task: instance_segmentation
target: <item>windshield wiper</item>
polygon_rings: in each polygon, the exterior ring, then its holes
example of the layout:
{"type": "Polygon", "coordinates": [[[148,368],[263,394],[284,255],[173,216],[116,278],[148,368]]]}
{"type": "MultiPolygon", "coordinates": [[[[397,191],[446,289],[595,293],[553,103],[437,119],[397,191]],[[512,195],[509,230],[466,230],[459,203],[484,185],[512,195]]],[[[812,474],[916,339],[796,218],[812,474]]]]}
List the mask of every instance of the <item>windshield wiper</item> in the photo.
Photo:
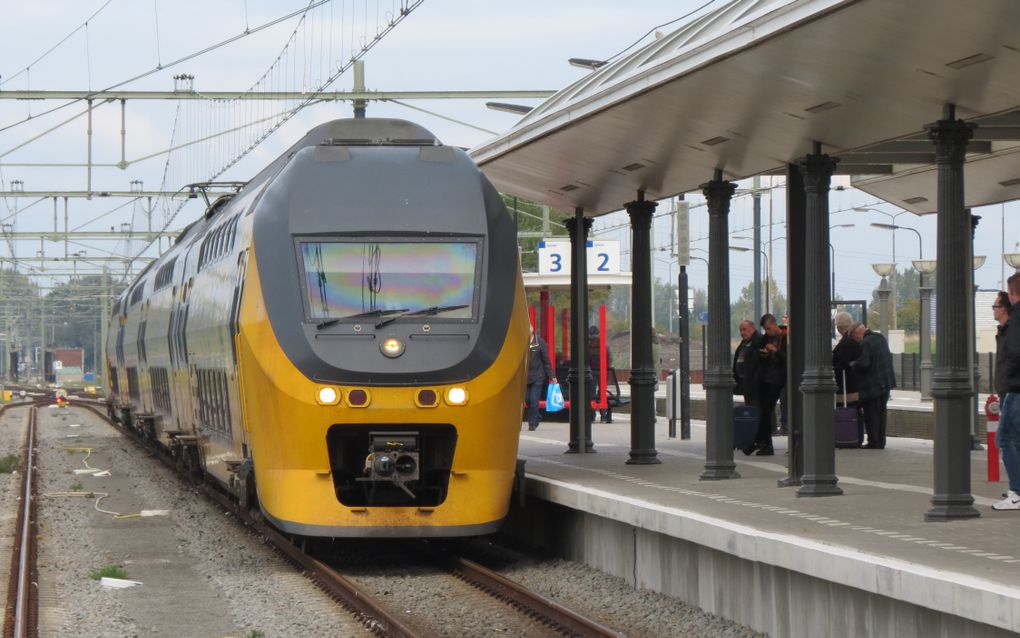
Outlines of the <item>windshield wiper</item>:
{"type": "Polygon", "coordinates": [[[434,315],[446,312],[465,308],[469,307],[469,304],[460,304],[458,305],[434,306],[421,309],[411,312],[407,312],[382,320],[375,325],[377,329],[385,326],[399,318],[415,316],[423,316],[434,315]]]}
{"type": "Polygon", "coordinates": [[[329,319],[322,321],[316,324],[316,329],[321,329],[336,324],[341,320],[383,316],[386,315],[404,313],[409,310],[406,308],[399,308],[395,309],[378,309],[350,315],[342,317],[329,319]]]}

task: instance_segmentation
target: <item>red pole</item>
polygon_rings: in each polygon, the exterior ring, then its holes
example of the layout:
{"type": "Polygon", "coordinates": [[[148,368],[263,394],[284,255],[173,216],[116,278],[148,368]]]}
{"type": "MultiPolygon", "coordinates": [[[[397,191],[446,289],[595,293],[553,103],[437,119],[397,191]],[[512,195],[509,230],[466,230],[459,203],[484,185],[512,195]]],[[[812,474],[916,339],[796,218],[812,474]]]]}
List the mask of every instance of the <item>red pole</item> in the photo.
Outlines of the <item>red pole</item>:
{"type": "MultiPolygon", "coordinates": [[[[552,351],[550,355],[552,359],[555,359],[555,308],[550,305],[546,316],[546,323],[545,328],[547,345],[552,351]]],[[[552,363],[555,367],[555,362],[552,363]]]]}
{"type": "Polygon", "coordinates": [[[536,332],[546,341],[551,349],[553,346],[553,342],[549,340],[549,335],[546,331],[547,324],[550,310],[549,305],[549,289],[544,287],[540,289],[540,296],[539,303],[540,313],[538,318],[538,322],[534,324],[536,327],[536,332]]]}
{"type": "Polygon", "coordinates": [[[607,315],[605,304],[600,304],[599,311],[599,350],[600,358],[599,381],[599,392],[598,403],[595,407],[601,410],[607,409],[608,405],[607,392],[608,363],[607,358],[607,333],[606,329],[607,315]]]}
{"type": "Polygon", "coordinates": [[[534,304],[529,306],[529,317],[532,328],[536,327],[536,310],[534,304]]]}
{"type": "Polygon", "coordinates": [[[562,350],[564,354],[564,358],[573,360],[572,353],[568,354],[569,350],[569,314],[568,310],[564,309],[561,314],[562,346],[562,350]]]}
{"type": "Polygon", "coordinates": [[[998,482],[1000,479],[999,464],[999,455],[995,440],[998,427],[1000,406],[998,397],[993,394],[988,397],[985,405],[987,428],[987,481],[992,482],[998,482]]]}

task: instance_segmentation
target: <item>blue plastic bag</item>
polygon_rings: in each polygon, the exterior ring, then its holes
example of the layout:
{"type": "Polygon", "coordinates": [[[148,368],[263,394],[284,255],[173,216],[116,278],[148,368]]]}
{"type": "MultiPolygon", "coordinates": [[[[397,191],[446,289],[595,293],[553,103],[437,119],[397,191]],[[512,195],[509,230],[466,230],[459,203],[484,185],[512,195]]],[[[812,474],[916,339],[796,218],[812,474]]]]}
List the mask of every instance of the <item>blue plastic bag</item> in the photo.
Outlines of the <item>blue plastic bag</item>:
{"type": "Polygon", "coordinates": [[[546,412],[557,412],[562,410],[565,406],[564,398],[559,383],[551,383],[548,387],[546,401],[546,412]]]}

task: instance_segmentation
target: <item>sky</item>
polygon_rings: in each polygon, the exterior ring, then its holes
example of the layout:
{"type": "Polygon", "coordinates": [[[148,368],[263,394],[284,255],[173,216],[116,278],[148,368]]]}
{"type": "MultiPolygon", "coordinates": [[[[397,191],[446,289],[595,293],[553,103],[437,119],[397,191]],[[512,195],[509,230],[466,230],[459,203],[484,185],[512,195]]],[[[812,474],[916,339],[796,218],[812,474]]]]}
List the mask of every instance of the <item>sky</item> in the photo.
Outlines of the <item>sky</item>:
{"type": "MultiPolygon", "coordinates": [[[[308,89],[326,81],[337,60],[349,59],[352,44],[371,41],[378,24],[399,11],[401,0],[334,0],[310,12],[303,27],[295,17],[175,66],[168,63],[308,6],[307,2],[289,0],[173,1],[87,0],[20,3],[7,0],[0,28],[0,91],[32,89],[69,90],[102,89],[151,71],[155,71],[119,88],[133,90],[172,90],[176,73],[192,74],[196,91],[244,91],[250,87],[308,89]],[[297,36],[267,80],[258,81],[271,68],[297,27],[297,36]]],[[[587,73],[566,63],[569,57],[607,59],[658,28],[705,4],[705,0],[665,0],[518,2],[426,0],[364,55],[367,88],[378,90],[453,90],[560,89],[587,73]]],[[[36,140],[29,140],[84,109],[77,103],[45,116],[43,112],[62,103],[0,100],[0,190],[8,191],[12,180],[22,180],[26,190],[84,190],[85,168],[41,168],[15,165],[21,163],[81,163],[87,154],[84,116],[36,140]]],[[[879,280],[869,264],[893,261],[893,232],[870,227],[871,222],[889,222],[901,209],[846,187],[831,194],[831,224],[856,224],[832,231],[837,294],[846,299],[868,298],[879,280]],[[872,207],[887,214],[852,211],[856,207],[872,207]]],[[[272,106],[245,107],[128,101],[126,159],[140,158],[240,121],[265,116],[272,106]]],[[[406,104],[370,103],[368,116],[409,118],[425,126],[446,143],[470,148],[513,126],[519,116],[485,109],[483,100],[418,100],[406,104]]],[[[167,189],[176,190],[187,180],[229,160],[233,152],[258,136],[250,131],[171,154],[131,163],[126,170],[104,166],[93,171],[94,189],[128,190],[131,180],[142,180],[146,189],[157,189],[166,175],[167,189]]],[[[1002,252],[1020,251],[1016,203],[974,210],[983,218],[977,230],[975,254],[989,255],[987,264],[975,273],[980,288],[998,288],[1009,267],[1000,267],[1002,252]]],[[[349,103],[305,107],[218,179],[247,180],[315,124],[352,114],[349,103]]],[[[104,231],[127,223],[140,232],[147,224],[143,203],[105,200],[71,200],[70,227],[104,231]]],[[[785,289],[784,190],[779,178],[762,200],[763,220],[772,219],[772,272],[780,287],[785,289]]],[[[113,165],[120,159],[120,109],[115,103],[94,109],[94,161],[113,165]]],[[[32,200],[8,198],[0,203],[0,218],[19,231],[53,228],[52,202],[42,201],[21,212],[32,200]]],[[[670,216],[661,213],[654,228],[655,274],[664,280],[677,274],[671,265],[670,216]]],[[[707,217],[700,194],[690,194],[692,255],[706,257],[707,217]]],[[[935,218],[904,213],[894,223],[919,230],[926,258],[935,255],[935,218]]],[[[745,195],[735,198],[729,222],[733,237],[751,236],[751,198],[745,195]]],[[[194,200],[172,218],[169,204],[154,213],[154,224],[179,229],[202,213],[202,206],[194,200]]],[[[735,298],[752,277],[752,254],[733,252],[731,256],[731,294],[735,298]]],[[[627,244],[626,217],[618,213],[596,220],[595,235],[627,244]]],[[[896,260],[902,270],[919,254],[918,237],[910,231],[895,231],[896,260]]],[[[128,246],[87,242],[71,247],[93,257],[107,251],[141,251],[145,243],[137,239],[128,246]]],[[[692,286],[706,286],[705,265],[696,259],[689,268],[692,286]]],[[[350,90],[352,74],[347,70],[329,88],[350,90]]],[[[15,248],[20,256],[34,254],[41,247],[22,243],[15,248]]],[[[63,245],[46,242],[45,255],[63,254],[63,245]]],[[[670,211],[672,203],[663,201],[658,212],[670,211]]],[[[0,244],[0,257],[10,255],[9,247],[0,244]]],[[[733,245],[749,245],[749,240],[733,239],[733,245]]],[[[533,106],[541,100],[512,100],[533,106]]]]}

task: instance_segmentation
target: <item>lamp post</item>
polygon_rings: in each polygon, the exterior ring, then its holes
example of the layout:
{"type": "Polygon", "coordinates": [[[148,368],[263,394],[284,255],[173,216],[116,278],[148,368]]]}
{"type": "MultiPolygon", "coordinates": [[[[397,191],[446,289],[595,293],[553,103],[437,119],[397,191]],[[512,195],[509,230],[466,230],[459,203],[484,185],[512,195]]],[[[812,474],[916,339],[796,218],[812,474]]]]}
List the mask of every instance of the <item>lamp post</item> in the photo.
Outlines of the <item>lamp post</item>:
{"type": "MultiPolygon", "coordinates": [[[[853,210],[859,212],[872,212],[886,216],[891,220],[890,225],[895,225],[895,218],[901,215],[910,212],[905,210],[892,214],[870,207],[854,207],[853,210]]],[[[892,240],[892,260],[894,267],[891,277],[895,285],[896,248],[896,242],[895,233],[893,233],[892,240]]],[[[895,288],[893,287],[891,294],[892,303],[894,304],[892,322],[893,329],[897,329],[897,323],[895,309],[895,288]]],[[[887,334],[883,336],[889,337],[887,334]]]]}
{"type": "Polygon", "coordinates": [[[932,289],[929,282],[924,276],[934,274],[937,266],[936,260],[929,260],[919,259],[912,262],[915,268],[919,273],[920,312],[919,321],[920,355],[920,384],[921,400],[926,401],[933,399],[931,394],[933,366],[931,359],[931,351],[930,304],[932,289]]]}
{"type": "MultiPolygon", "coordinates": [[[[757,252],[765,259],[766,273],[766,289],[769,285],[768,283],[771,273],[770,264],[767,253],[761,249],[757,252]]],[[[730,245],[729,250],[737,252],[753,252],[753,249],[748,247],[734,245],[730,245]]],[[[769,295],[767,291],[766,293],[765,313],[770,312],[769,307],[769,295]]]]}
{"type": "MultiPolygon", "coordinates": [[[[1007,253],[1002,255],[1005,263],[1014,268],[1018,272],[1020,272],[1020,253],[1007,253]]],[[[1002,285],[1006,288],[1007,284],[1006,281],[1003,281],[1002,285]]]]}
{"type": "MultiPolygon", "coordinates": [[[[830,256],[830,268],[831,278],[830,301],[835,298],[836,290],[835,272],[834,253],[833,243],[829,242],[830,256]]],[[[830,225],[830,230],[838,228],[851,228],[857,225],[854,223],[845,223],[843,224],[830,225]]]]}
{"type": "Polygon", "coordinates": [[[880,332],[888,341],[889,323],[889,310],[890,292],[889,283],[887,278],[894,272],[896,267],[894,263],[877,263],[871,265],[875,273],[881,277],[881,281],[878,290],[879,302],[881,306],[880,317],[880,332]]]}

